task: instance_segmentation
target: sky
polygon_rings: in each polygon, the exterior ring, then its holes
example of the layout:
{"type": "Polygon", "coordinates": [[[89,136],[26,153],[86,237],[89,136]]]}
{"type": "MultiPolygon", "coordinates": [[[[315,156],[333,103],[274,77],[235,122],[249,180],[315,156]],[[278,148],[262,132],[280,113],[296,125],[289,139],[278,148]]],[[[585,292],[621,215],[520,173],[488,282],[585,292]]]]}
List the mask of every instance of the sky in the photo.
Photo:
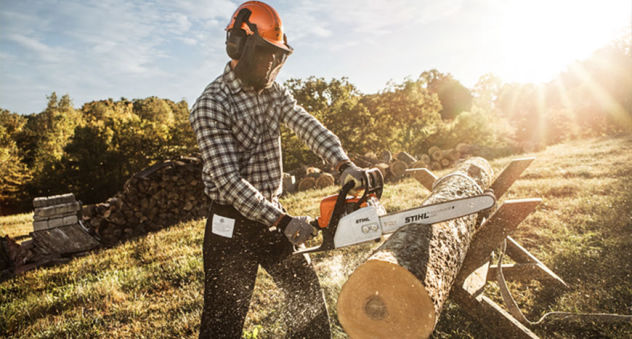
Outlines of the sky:
{"type": "MultiPolygon", "coordinates": [[[[322,77],[326,79],[346,77],[363,93],[374,93],[384,89],[389,81],[400,82],[407,78],[415,79],[424,71],[432,69],[451,74],[470,89],[483,74],[492,73],[506,82],[547,82],[574,61],[588,58],[593,51],[632,30],[632,0],[317,0],[289,0],[285,1],[266,1],[280,13],[289,44],[295,49],[277,78],[281,82],[290,78],[322,77]]],[[[142,1],[120,0],[0,0],[0,107],[21,114],[39,113],[45,109],[48,96],[54,91],[59,95],[68,94],[76,108],[92,100],[157,97],[178,101],[185,99],[191,106],[207,84],[220,75],[228,59],[225,50],[225,26],[241,1],[217,0],[152,0],[142,1]]]]}

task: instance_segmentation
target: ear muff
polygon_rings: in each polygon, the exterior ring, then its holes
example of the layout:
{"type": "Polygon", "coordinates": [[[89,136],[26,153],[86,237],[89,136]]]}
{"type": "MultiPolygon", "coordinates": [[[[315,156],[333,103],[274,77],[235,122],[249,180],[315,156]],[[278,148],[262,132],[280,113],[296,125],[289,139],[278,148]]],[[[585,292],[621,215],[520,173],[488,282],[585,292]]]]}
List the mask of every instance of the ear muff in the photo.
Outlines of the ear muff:
{"type": "Polygon", "coordinates": [[[239,60],[242,54],[247,37],[247,33],[241,27],[244,22],[248,23],[248,20],[251,14],[250,10],[246,8],[242,8],[237,15],[234,22],[233,27],[227,30],[226,43],[226,49],[228,56],[232,59],[239,60]]]}
{"type": "Polygon", "coordinates": [[[234,28],[227,31],[226,44],[226,51],[228,55],[231,59],[239,60],[243,51],[245,42],[247,37],[246,32],[242,29],[238,29],[234,28]]]}

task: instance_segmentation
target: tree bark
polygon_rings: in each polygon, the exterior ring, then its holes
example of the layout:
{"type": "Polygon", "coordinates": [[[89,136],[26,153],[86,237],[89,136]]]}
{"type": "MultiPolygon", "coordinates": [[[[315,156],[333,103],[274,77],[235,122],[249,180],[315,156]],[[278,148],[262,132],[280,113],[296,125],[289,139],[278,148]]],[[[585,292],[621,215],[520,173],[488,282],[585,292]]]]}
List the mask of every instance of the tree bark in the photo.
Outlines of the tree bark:
{"type": "MultiPolygon", "coordinates": [[[[344,285],[339,296],[337,307],[339,320],[348,334],[355,338],[411,338],[428,337],[432,332],[437,322],[442,309],[465,257],[471,240],[478,226],[476,214],[432,225],[413,224],[402,228],[395,233],[377,249],[365,263],[359,266],[344,285]]],[[[453,173],[439,180],[424,205],[475,195],[480,193],[492,183],[493,171],[488,162],[481,158],[472,158],[459,166],[453,173]]]]}

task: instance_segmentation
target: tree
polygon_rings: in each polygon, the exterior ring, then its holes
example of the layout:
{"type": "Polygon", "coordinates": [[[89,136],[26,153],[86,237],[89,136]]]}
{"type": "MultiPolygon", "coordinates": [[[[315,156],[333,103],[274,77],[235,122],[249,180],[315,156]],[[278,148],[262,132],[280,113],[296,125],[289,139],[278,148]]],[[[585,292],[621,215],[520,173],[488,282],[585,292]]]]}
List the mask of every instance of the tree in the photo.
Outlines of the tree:
{"type": "Polygon", "coordinates": [[[18,147],[14,139],[16,134],[21,131],[27,120],[19,115],[0,108],[0,215],[13,213],[19,209],[19,201],[25,200],[24,186],[30,179],[30,174],[27,167],[22,161],[18,147]]]}
{"type": "Polygon", "coordinates": [[[460,113],[471,109],[473,98],[471,92],[450,74],[444,74],[434,69],[422,73],[419,78],[419,82],[424,83],[429,91],[437,94],[442,107],[440,111],[442,119],[447,120],[452,120],[460,113]]]}
{"type": "MultiPolygon", "coordinates": [[[[337,79],[332,79],[328,82],[323,78],[311,77],[305,80],[291,79],[285,82],[285,86],[291,90],[298,103],[337,135],[345,148],[348,152],[359,153],[373,148],[378,144],[378,140],[373,132],[377,122],[361,101],[362,96],[355,86],[350,83],[347,78],[337,79]]],[[[288,129],[282,127],[282,139],[284,154],[284,167],[290,170],[302,165],[309,164],[314,165],[319,162],[317,157],[288,129]]]]}
{"type": "Polygon", "coordinates": [[[377,94],[366,97],[364,101],[376,120],[379,127],[373,130],[379,135],[382,149],[389,149],[393,151],[400,150],[416,153],[423,153],[428,147],[427,138],[434,133],[442,122],[439,113],[441,109],[441,104],[436,94],[432,93],[424,87],[424,83],[420,80],[414,81],[407,78],[402,84],[390,83],[385,90],[377,94]]]}

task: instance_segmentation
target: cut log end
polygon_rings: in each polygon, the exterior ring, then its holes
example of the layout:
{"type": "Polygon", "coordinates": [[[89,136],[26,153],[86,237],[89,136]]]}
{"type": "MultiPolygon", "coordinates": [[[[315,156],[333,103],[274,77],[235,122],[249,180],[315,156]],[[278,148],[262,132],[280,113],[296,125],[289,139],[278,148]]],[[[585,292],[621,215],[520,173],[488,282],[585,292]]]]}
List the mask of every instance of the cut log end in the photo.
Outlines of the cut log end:
{"type": "Polygon", "coordinates": [[[354,338],[414,338],[427,337],[431,334],[436,322],[436,314],[432,300],[419,280],[407,270],[398,265],[378,260],[369,260],[358,268],[350,277],[343,287],[338,300],[337,308],[339,320],[349,335],[354,338]]]}

